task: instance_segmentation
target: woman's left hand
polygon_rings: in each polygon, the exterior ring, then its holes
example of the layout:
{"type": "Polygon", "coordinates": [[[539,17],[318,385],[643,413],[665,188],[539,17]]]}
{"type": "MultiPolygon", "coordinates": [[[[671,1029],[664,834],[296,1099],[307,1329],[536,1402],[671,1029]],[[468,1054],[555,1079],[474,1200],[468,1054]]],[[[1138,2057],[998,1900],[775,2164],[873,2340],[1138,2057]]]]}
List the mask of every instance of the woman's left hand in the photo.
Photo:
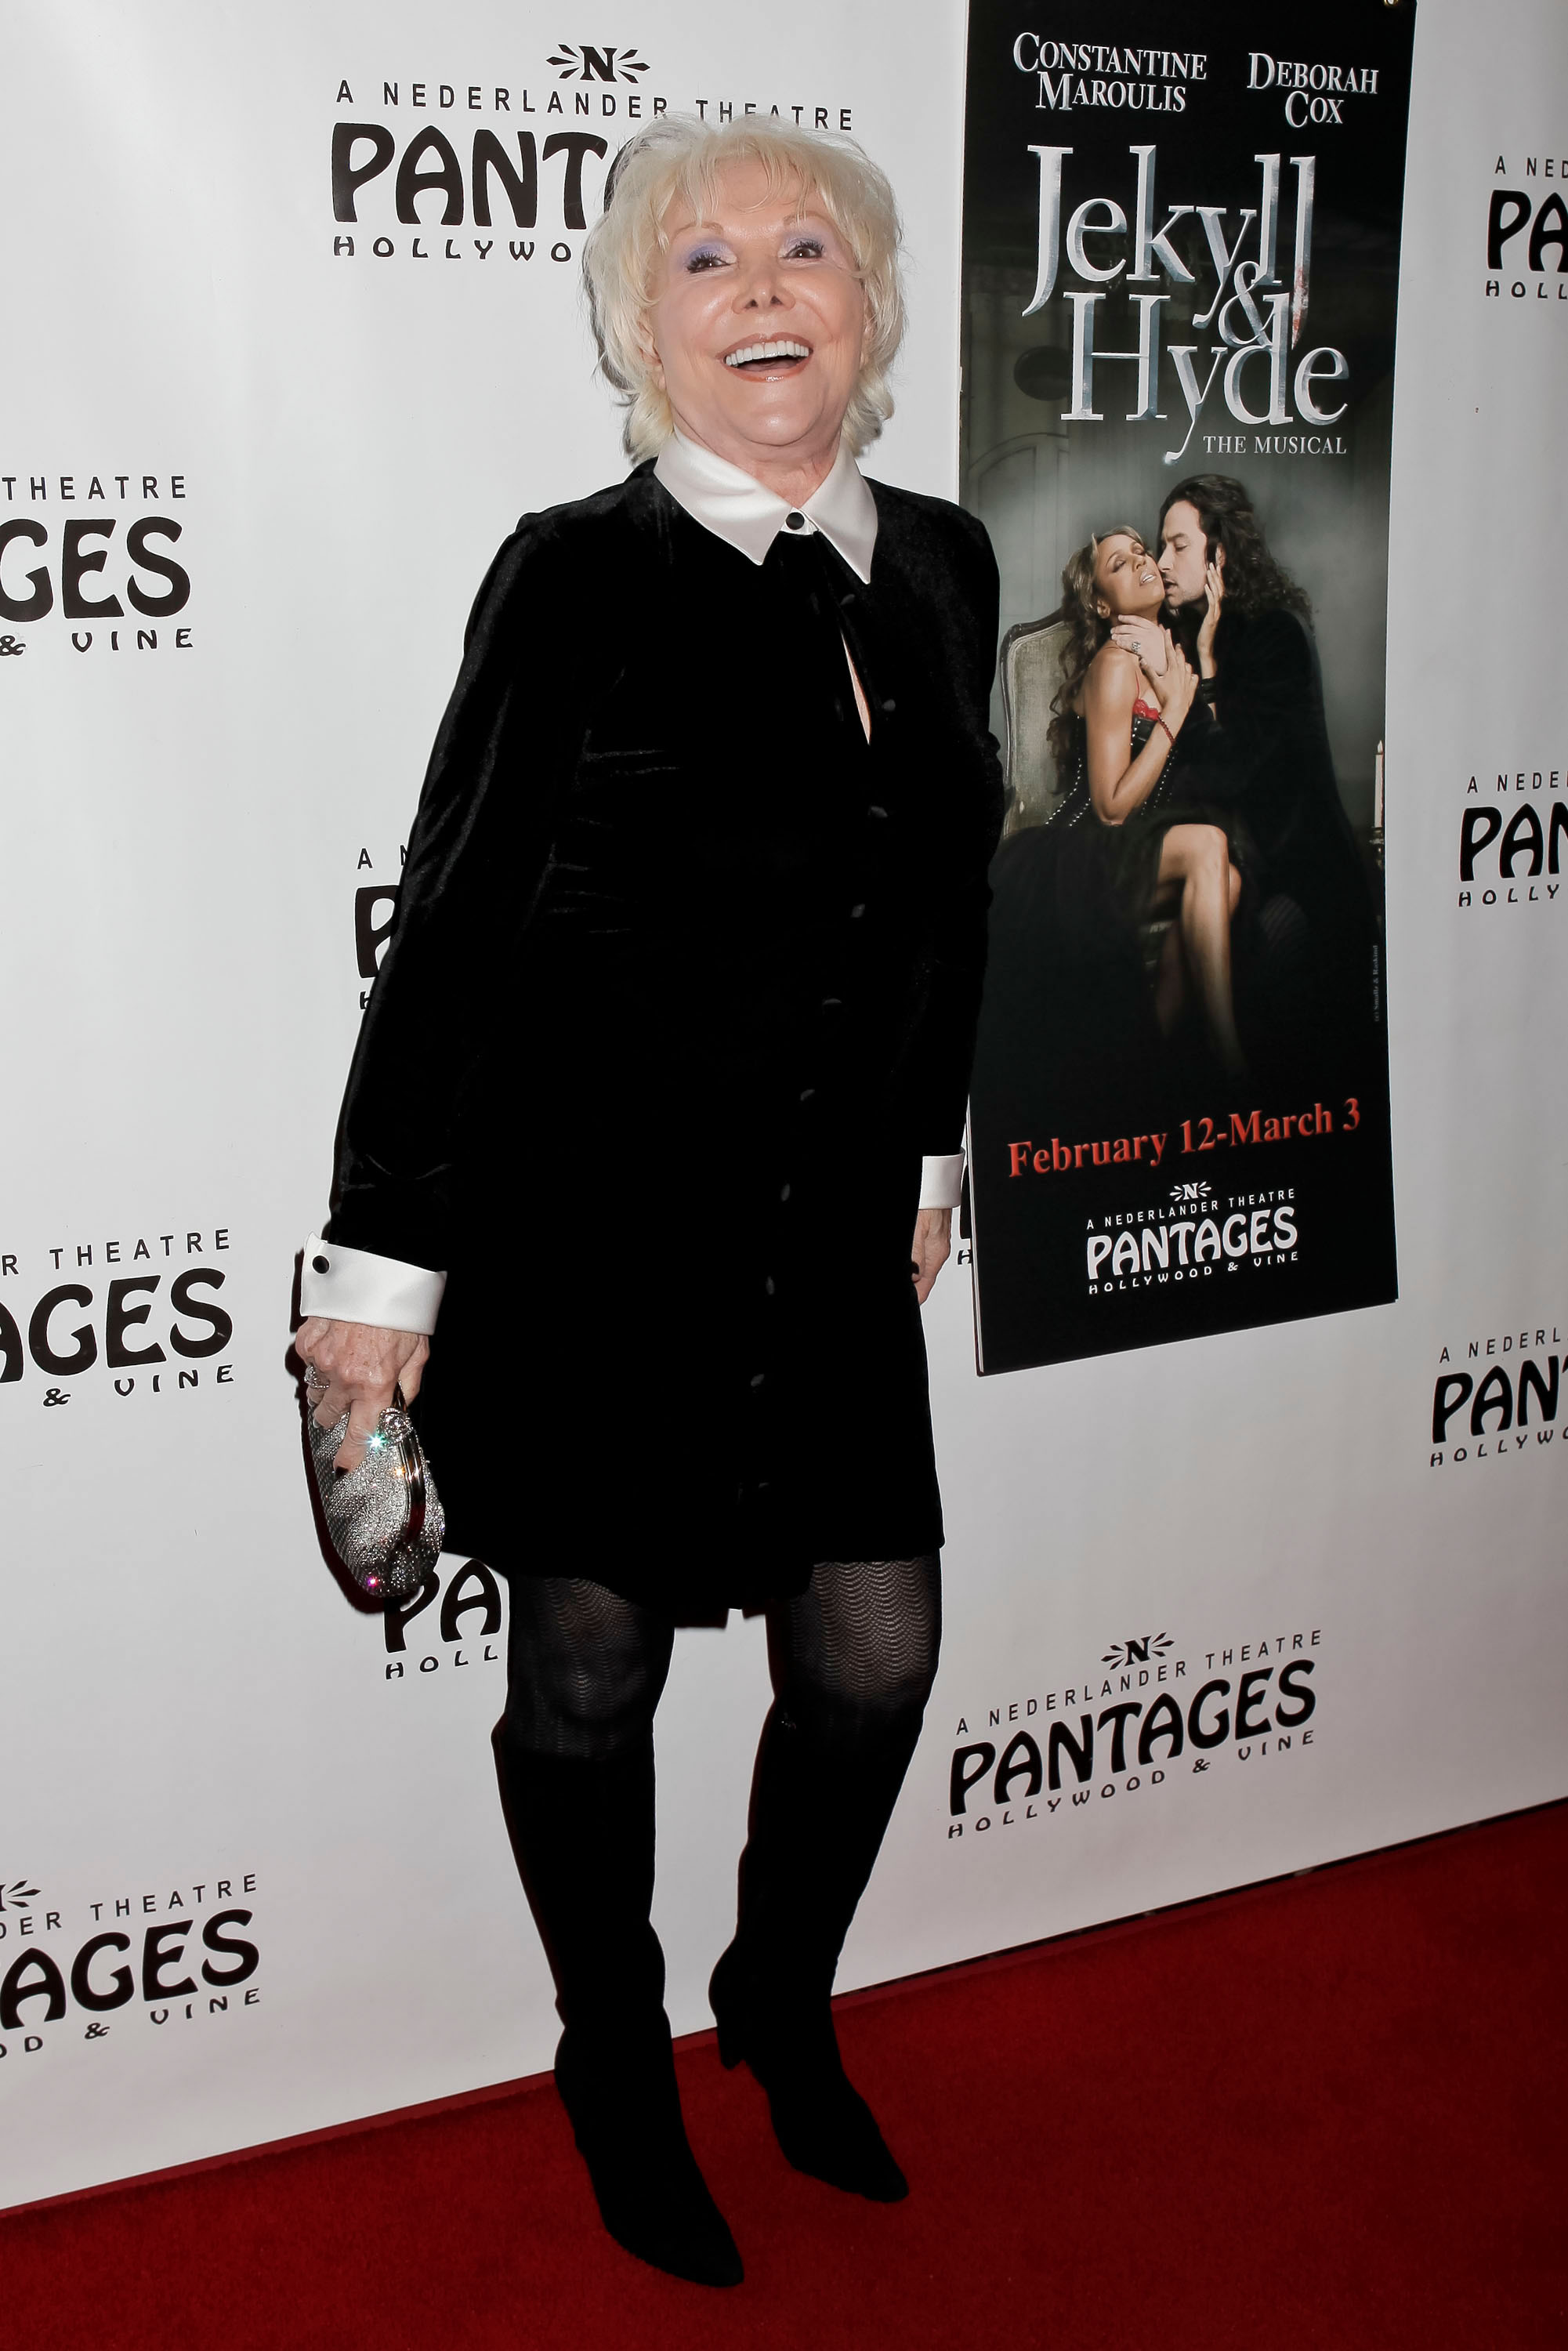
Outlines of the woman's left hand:
{"type": "Polygon", "coordinates": [[[918,1212],[912,1250],[912,1274],[917,1302],[923,1306],[930,1294],[939,1272],[950,1254],[952,1209],[946,1208],[923,1208],[918,1212]]]}
{"type": "Polygon", "coordinates": [[[1197,646],[1200,676],[1211,680],[1217,674],[1213,651],[1215,637],[1221,615],[1224,592],[1223,570],[1211,560],[1205,569],[1206,611],[1199,629],[1197,646]]]}

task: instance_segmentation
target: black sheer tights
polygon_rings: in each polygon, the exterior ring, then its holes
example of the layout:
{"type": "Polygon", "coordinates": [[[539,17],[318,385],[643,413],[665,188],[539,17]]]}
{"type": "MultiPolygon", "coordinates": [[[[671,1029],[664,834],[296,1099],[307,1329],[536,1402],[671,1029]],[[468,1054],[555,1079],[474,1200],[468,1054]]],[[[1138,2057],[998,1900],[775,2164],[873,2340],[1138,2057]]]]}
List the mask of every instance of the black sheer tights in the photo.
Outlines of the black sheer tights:
{"type": "MultiPolygon", "coordinates": [[[[497,1740],[502,1787],[518,1864],[555,1974],[563,2033],[555,2073],[611,2232],[646,2258],[686,2276],[737,2277],[738,2257],[695,2166],[681,2124],[664,2004],[664,1959],[650,1919],[654,1872],[653,1717],[670,1667],[674,1630],[669,1621],[585,1578],[512,1579],[507,1708],[497,1740]]],[[[829,2003],[839,1952],[870,1874],[917,1736],[936,1668],[940,1631],[939,1562],[929,1558],[819,1563],[805,1593],[768,1612],[774,1697],[758,1755],[735,1937],[709,1986],[725,2064],[747,2062],[767,2091],[780,2147],[800,2170],[884,2201],[905,2193],[904,2178],[840,2062],[829,2003]]]]}
{"type": "MultiPolygon", "coordinates": [[[[821,1562],[805,1593],[768,1612],[769,1652],[778,1715],[821,1751],[841,1756],[916,1731],[935,1675],[941,1629],[939,1561],[935,1555],[910,1560],[821,1562]]],[[[511,1584],[506,1741],[524,1753],[584,1761],[610,1761],[642,1744],[649,1731],[669,1670],[674,1630],[669,1621],[585,1578],[517,1578],[511,1584]]]]}

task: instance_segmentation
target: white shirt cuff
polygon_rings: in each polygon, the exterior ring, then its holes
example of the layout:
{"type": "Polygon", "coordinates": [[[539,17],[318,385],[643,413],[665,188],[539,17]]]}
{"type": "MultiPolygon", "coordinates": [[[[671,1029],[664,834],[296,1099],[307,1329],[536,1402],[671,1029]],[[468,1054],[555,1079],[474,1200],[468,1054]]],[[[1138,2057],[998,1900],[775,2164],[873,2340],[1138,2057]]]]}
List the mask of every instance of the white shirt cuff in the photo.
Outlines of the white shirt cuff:
{"type": "Polygon", "coordinates": [[[925,1157],[919,1205],[921,1208],[956,1208],[960,1205],[966,1155],[961,1151],[951,1155],[925,1157]]]}
{"type": "Polygon", "coordinates": [[[304,1248],[300,1290],[302,1314],[428,1335],[434,1331],[446,1280],[446,1274],[310,1236],[304,1248]]]}

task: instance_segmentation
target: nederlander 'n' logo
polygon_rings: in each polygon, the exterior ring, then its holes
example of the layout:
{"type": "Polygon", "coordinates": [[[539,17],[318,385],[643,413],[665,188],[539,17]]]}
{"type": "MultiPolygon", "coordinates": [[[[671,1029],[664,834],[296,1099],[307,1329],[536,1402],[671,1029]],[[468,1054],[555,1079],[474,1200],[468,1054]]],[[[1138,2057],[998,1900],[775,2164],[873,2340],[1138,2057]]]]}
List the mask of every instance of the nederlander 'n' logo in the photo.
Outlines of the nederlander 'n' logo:
{"type": "Polygon", "coordinates": [[[1163,1631],[1160,1635],[1131,1637],[1123,1642],[1115,1643],[1103,1655],[1102,1662],[1114,1670],[1127,1665],[1147,1665],[1152,1658],[1161,1657],[1174,1645],[1170,1635],[1163,1631]]]}
{"type": "Polygon", "coordinates": [[[595,47],[585,43],[578,47],[563,40],[547,62],[558,70],[558,78],[563,81],[576,78],[611,82],[620,78],[634,80],[648,71],[650,67],[634,46],[617,47],[610,46],[595,47]]]}

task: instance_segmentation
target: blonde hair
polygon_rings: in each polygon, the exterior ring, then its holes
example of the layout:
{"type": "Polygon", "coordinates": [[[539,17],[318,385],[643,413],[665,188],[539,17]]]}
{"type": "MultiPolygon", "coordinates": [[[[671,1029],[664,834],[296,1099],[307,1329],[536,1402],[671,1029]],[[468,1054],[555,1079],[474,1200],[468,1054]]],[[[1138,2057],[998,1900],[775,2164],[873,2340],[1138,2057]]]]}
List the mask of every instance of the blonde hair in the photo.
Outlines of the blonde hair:
{"type": "Polygon", "coordinates": [[[645,327],[660,264],[671,240],[666,222],[679,199],[698,221],[713,216],[719,174],[735,162],[761,164],[772,198],[798,186],[802,214],[813,201],[843,238],[866,300],[865,351],[844,419],[843,440],[856,455],[877,436],[894,407],[886,379],[903,338],[905,313],[898,260],[901,225],[891,184],[852,140],[752,118],[723,126],[666,114],[641,130],[620,152],[607,180],[605,208],[584,244],[583,272],[601,371],[626,404],[623,445],[634,463],[657,454],[675,428],[667,396],[652,377],[645,327]]]}

